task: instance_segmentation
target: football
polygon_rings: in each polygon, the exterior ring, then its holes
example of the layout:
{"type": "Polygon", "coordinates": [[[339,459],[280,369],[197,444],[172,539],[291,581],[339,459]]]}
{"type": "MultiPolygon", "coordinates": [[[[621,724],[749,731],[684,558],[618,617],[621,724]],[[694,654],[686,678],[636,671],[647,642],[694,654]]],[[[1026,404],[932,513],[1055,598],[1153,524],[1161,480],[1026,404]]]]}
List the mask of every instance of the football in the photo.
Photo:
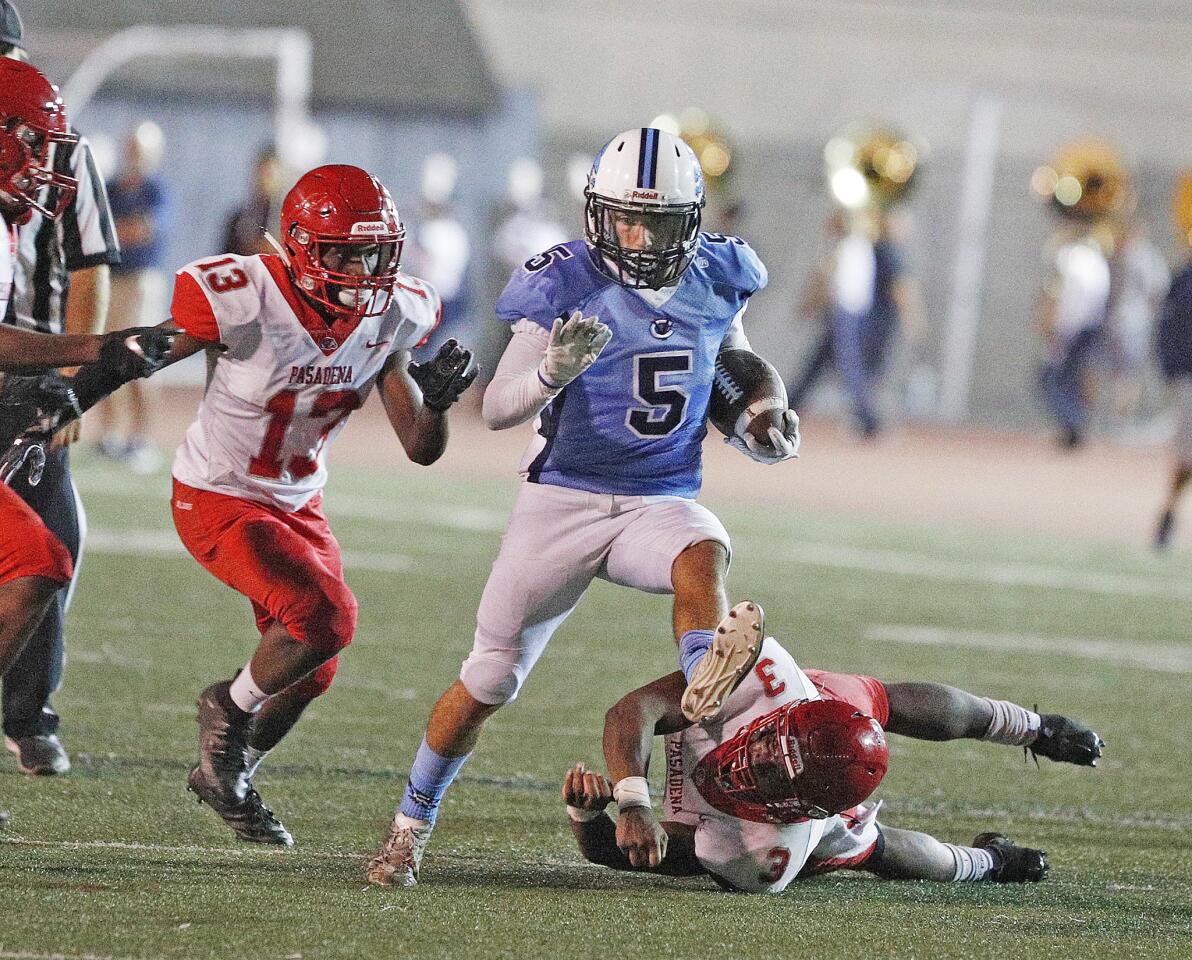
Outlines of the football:
{"type": "Polygon", "coordinates": [[[708,410],[708,419],[725,437],[742,436],[747,429],[759,443],[769,446],[768,430],[772,425],[782,429],[782,415],[787,406],[787,396],[784,384],[776,369],[768,361],[751,351],[742,349],[727,349],[720,352],[716,360],[713,387],[708,410]],[[756,404],[762,408],[751,417],[746,417],[747,411],[756,404]]]}

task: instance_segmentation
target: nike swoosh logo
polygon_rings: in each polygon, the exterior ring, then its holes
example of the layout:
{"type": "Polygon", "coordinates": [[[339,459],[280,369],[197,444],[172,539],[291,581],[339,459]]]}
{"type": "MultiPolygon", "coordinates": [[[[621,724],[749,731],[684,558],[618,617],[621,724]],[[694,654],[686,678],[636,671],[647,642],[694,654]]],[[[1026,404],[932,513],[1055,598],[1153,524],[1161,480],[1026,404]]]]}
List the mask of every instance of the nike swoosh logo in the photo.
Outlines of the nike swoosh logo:
{"type": "Polygon", "coordinates": [[[384,340],[382,341],[372,341],[365,344],[366,348],[374,348],[382,346],[387,344],[391,342],[390,340],[384,340]]]}

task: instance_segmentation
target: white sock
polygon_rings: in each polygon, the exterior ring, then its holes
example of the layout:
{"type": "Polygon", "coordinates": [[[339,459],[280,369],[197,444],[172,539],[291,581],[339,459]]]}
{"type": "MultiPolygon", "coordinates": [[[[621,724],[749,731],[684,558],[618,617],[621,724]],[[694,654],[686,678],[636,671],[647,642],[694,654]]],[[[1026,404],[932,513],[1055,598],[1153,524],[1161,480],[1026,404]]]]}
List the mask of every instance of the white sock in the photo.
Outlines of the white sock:
{"type": "Polygon", "coordinates": [[[1009,701],[981,698],[991,706],[993,713],[989,727],[981,738],[986,741],[1013,746],[1026,746],[1034,742],[1037,737],[1041,724],[1040,716],[1036,713],[1009,701]]]}
{"type": "Polygon", "coordinates": [[[423,820],[411,817],[398,810],[395,814],[393,825],[393,829],[409,828],[415,831],[424,831],[429,832],[433,825],[430,821],[423,820]]]}
{"type": "Polygon", "coordinates": [[[961,846],[944,843],[943,845],[952,854],[955,864],[955,871],[951,882],[978,882],[987,880],[996,868],[992,852],[986,849],[961,846]]]}
{"type": "Polygon", "coordinates": [[[270,750],[259,750],[250,746],[246,748],[245,754],[247,765],[246,778],[250,780],[252,779],[264,758],[269,754],[270,750]]]}
{"type": "Polygon", "coordinates": [[[250,714],[258,712],[262,705],[271,697],[259,688],[253,678],[249,664],[245,666],[232,682],[230,689],[230,696],[234,703],[242,710],[250,714]]]}

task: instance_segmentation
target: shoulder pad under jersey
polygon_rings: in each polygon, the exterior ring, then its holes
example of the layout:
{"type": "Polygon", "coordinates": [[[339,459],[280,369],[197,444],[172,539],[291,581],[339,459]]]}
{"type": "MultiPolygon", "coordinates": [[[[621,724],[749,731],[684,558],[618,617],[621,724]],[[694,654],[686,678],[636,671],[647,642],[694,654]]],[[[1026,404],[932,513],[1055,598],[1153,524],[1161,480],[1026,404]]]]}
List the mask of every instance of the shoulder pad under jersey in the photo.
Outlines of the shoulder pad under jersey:
{"type": "Polygon", "coordinates": [[[726,234],[700,233],[699,255],[708,260],[707,273],[713,281],[727,284],[741,291],[748,296],[764,288],[768,282],[768,272],[756,252],[741,238],[726,234]]]}
{"type": "Polygon", "coordinates": [[[611,282],[593,267],[586,242],[575,240],[551,248],[531,258],[514,271],[496,305],[497,316],[511,324],[525,317],[549,330],[555,318],[568,313],[586,300],[597,290],[611,282]]]}

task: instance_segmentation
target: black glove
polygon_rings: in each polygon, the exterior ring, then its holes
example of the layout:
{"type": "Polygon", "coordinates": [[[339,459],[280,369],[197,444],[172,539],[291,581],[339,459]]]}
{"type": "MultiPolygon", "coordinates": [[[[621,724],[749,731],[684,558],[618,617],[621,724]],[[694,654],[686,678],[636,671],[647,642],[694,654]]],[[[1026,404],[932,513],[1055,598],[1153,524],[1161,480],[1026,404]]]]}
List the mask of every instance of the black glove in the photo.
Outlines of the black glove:
{"type": "Polygon", "coordinates": [[[425,363],[411,362],[408,367],[408,373],[422,391],[424,405],[438,412],[446,411],[476,378],[480,368],[474,364],[471,351],[462,348],[453,337],[446,341],[433,359],[425,363]]]}
{"type": "Polygon", "coordinates": [[[172,328],[158,327],[141,327],[117,331],[107,334],[101,347],[98,363],[117,375],[122,382],[149,376],[161,369],[168,360],[175,338],[181,331],[172,328]]]}
{"type": "Polygon", "coordinates": [[[143,327],[123,330],[107,334],[101,347],[98,361],[84,366],[69,382],[76,394],[80,408],[84,411],[124,384],[132,380],[149,376],[166,365],[175,339],[181,331],[172,328],[156,327],[143,327]]]}
{"type": "Polygon", "coordinates": [[[81,416],[82,411],[77,397],[69,381],[54,373],[29,376],[7,375],[0,387],[0,447],[6,448],[12,441],[28,432],[50,434],[62,424],[81,416]]]}

